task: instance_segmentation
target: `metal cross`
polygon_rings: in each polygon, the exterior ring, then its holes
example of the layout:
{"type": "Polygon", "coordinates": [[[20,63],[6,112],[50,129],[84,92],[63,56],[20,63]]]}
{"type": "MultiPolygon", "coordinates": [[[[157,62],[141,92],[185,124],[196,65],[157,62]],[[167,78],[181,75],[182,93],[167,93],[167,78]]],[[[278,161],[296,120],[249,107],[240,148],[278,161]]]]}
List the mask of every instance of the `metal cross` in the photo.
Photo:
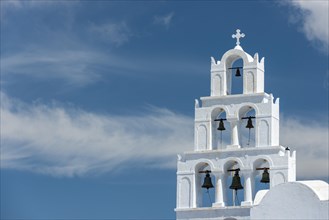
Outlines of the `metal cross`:
{"type": "Polygon", "coordinates": [[[237,29],[236,32],[236,34],[234,34],[233,33],[232,38],[236,38],[237,40],[236,44],[237,46],[240,45],[240,40],[238,39],[245,37],[245,34],[244,33],[240,33],[240,29],[237,29]]]}

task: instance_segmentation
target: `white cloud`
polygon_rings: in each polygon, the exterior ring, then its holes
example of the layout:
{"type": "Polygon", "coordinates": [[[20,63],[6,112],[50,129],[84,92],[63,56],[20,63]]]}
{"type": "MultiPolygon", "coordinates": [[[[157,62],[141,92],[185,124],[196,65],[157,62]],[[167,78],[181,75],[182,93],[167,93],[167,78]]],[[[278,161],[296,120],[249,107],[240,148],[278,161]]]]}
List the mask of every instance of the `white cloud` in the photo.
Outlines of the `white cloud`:
{"type": "Polygon", "coordinates": [[[328,25],[329,20],[328,16],[329,12],[329,1],[316,0],[312,0],[296,1],[290,0],[289,2],[296,10],[291,16],[291,21],[295,23],[299,23],[300,21],[301,27],[301,31],[305,34],[307,39],[311,41],[316,43],[320,42],[322,52],[323,51],[328,51],[329,39],[329,23],[328,25]]]}
{"type": "MultiPolygon", "coordinates": [[[[176,154],[193,150],[193,118],[184,116],[165,109],[153,108],[143,115],[127,116],[101,115],[88,112],[75,108],[67,108],[55,104],[50,106],[40,104],[28,105],[20,101],[14,100],[2,94],[1,101],[1,168],[26,170],[43,173],[50,175],[59,176],[89,175],[94,173],[111,172],[123,168],[128,168],[137,164],[141,166],[152,166],[160,168],[176,168],[176,154]]],[[[297,173],[299,177],[304,178],[322,177],[327,179],[328,169],[328,126],[313,122],[305,122],[284,117],[281,120],[281,144],[297,151],[297,173]]]]}
{"type": "Polygon", "coordinates": [[[158,15],[154,17],[154,19],[153,23],[156,24],[162,25],[166,27],[167,29],[169,28],[173,18],[174,14],[174,12],[170,12],[169,14],[161,16],[158,15]]]}
{"type": "Polygon", "coordinates": [[[125,116],[99,115],[76,109],[66,109],[56,105],[52,106],[38,105],[27,105],[19,101],[15,101],[2,94],[1,113],[1,162],[2,168],[18,169],[44,173],[56,176],[69,176],[105,172],[124,168],[138,164],[142,166],[169,167],[174,168],[176,159],[175,154],[184,151],[193,147],[192,143],[193,121],[189,118],[164,109],[153,108],[149,114],[138,116],[125,116]]]}
{"type": "MultiPolygon", "coordinates": [[[[297,150],[297,176],[303,178],[308,178],[321,177],[328,178],[329,169],[329,165],[328,161],[329,156],[328,145],[329,147],[328,138],[328,124],[324,123],[324,124],[306,119],[302,120],[296,119],[291,119],[284,117],[280,119],[281,123],[280,132],[281,136],[280,140],[282,145],[290,147],[292,150],[297,150]]],[[[326,122],[329,120],[324,116],[326,122]]]]}
{"type": "Polygon", "coordinates": [[[120,46],[125,43],[127,43],[132,35],[132,33],[126,22],[122,21],[117,23],[111,22],[104,24],[101,25],[91,24],[90,28],[90,31],[95,33],[103,39],[103,40],[108,41],[115,44],[115,45],[120,46]]]}

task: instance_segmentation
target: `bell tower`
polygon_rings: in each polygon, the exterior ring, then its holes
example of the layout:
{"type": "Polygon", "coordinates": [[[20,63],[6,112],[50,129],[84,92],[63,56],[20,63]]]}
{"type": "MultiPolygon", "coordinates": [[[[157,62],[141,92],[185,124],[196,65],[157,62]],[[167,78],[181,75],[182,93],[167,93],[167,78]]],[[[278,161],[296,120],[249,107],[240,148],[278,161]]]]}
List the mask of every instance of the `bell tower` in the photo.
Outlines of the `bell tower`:
{"type": "Polygon", "coordinates": [[[194,129],[195,137],[193,149],[178,156],[177,167],[177,206],[175,210],[177,219],[250,219],[250,210],[253,206],[256,193],[259,189],[259,181],[268,188],[285,182],[296,181],[296,153],[284,147],[279,144],[279,98],[274,99],[273,95],[264,92],[264,57],[260,61],[257,53],[253,56],[246,53],[240,45],[240,39],[246,36],[238,30],[231,36],[236,39],[236,46],[228,51],[217,61],[211,56],[211,83],[210,96],[200,98],[200,101],[195,99],[195,124],[194,129]],[[241,76],[243,89],[241,94],[233,94],[233,81],[241,76]],[[236,66],[238,60],[242,65],[236,66]]]}

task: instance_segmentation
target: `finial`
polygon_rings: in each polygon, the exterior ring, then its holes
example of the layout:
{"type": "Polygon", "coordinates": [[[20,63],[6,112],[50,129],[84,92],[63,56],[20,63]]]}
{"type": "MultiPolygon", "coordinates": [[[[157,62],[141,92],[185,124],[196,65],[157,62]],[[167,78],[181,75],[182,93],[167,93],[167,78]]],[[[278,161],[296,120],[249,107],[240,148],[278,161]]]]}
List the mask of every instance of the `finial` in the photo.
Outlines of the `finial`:
{"type": "Polygon", "coordinates": [[[237,29],[236,32],[236,34],[234,34],[233,33],[232,38],[236,38],[237,39],[236,44],[238,47],[240,44],[240,38],[246,37],[245,36],[245,34],[244,33],[240,33],[240,29],[237,29]]]}

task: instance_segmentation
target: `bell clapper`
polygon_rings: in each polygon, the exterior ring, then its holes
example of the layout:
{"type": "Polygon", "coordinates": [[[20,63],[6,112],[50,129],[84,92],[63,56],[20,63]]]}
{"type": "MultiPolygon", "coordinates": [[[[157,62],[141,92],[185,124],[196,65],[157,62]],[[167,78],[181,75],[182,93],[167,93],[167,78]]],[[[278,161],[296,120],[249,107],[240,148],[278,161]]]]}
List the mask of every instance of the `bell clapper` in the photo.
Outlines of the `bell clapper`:
{"type": "Polygon", "coordinates": [[[207,189],[207,192],[209,199],[210,204],[212,204],[212,201],[210,196],[209,189],[207,189]]]}
{"type": "Polygon", "coordinates": [[[222,131],[220,131],[220,145],[222,149],[222,131]]]}
{"type": "Polygon", "coordinates": [[[250,143],[250,127],[249,129],[249,136],[247,145],[251,144],[250,143]]]}
{"type": "Polygon", "coordinates": [[[240,202],[238,198],[238,193],[237,195],[238,190],[234,190],[233,193],[233,206],[239,205],[240,202]]]}

